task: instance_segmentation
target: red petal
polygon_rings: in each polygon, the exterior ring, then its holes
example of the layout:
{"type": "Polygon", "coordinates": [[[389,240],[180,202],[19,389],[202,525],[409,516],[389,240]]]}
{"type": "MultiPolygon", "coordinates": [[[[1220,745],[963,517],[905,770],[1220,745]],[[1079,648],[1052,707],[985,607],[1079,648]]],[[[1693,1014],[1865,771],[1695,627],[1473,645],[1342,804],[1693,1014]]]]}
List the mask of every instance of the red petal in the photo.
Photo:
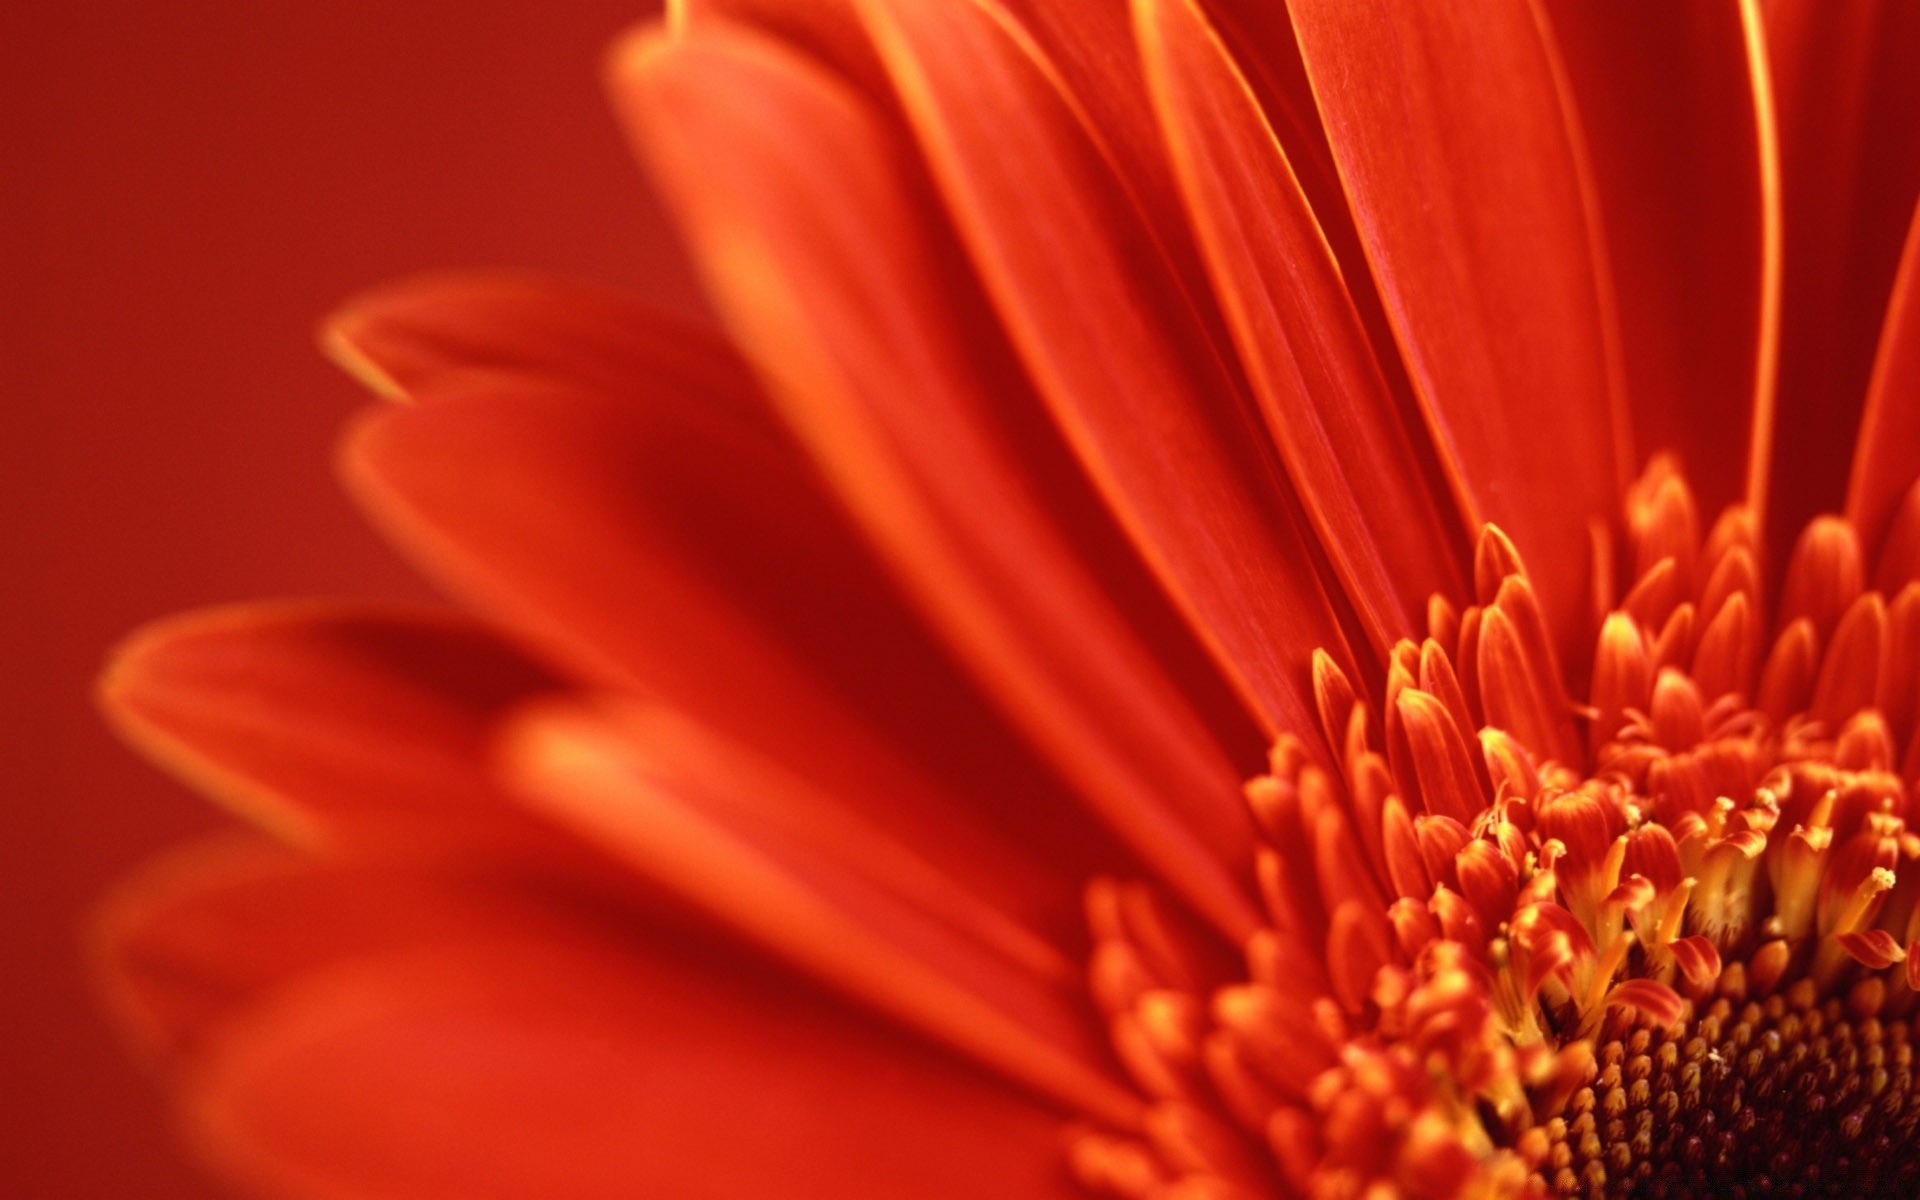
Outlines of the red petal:
{"type": "Polygon", "coordinates": [[[995,11],[974,5],[867,0],[860,5],[961,234],[1019,350],[1052,410],[1129,531],[1269,729],[1309,728],[1308,655],[1315,644],[1345,649],[1282,478],[1254,413],[1220,363],[1190,305],[1059,92],[995,11]]]}
{"type": "Polygon", "coordinates": [[[1570,638],[1584,609],[1588,520],[1611,517],[1627,468],[1623,422],[1613,402],[1607,312],[1601,302],[1577,148],[1571,140],[1551,54],[1527,0],[1407,6],[1361,0],[1303,0],[1290,6],[1305,60],[1377,279],[1419,393],[1474,516],[1496,522],[1512,534],[1536,579],[1561,639],[1570,638]]]}
{"type": "Polygon", "coordinates": [[[1676,450],[1709,513],[1748,495],[1745,455],[1757,403],[1771,404],[1779,280],[1778,180],[1770,127],[1763,129],[1767,65],[1751,5],[1666,3],[1661,0],[1552,0],[1546,5],[1567,72],[1599,192],[1639,451],[1676,450]]]}
{"type": "Polygon", "coordinates": [[[1435,591],[1456,595],[1463,589],[1462,534],[1448,499],[1427,491],[1424,465],[1408,437],[1340,274],[1297,180],[1243,80],[1198,11],[1186,0],[1139,0],[1134,9],[1158,111],[1208,265],[1268,424],[1325,551],[1383,656],[1395,640],[1423,631],[1426,598],[1435,591]]]}
{"type": "Polygon", "coordinates": [[[319,860],[247,834],[190,845],[145,868],[104,903],[92,930],[96,965],[114,1015],[140,1046],[169,1067],[190,1063],[222,1025],[278,987],[353,959],[444,942],[525,932],[526,916],[471,888],[456,890],[448,885],[456,858],[439,845],[429,852],[443,874],[437,883],[375,864],[319,860]]]}
{"type": "Polygon", "coordinates": [[[1849,956],[1873,971],[1884,970],[1893,964],[1905,961],[1909,955],[1888,930],[1872,929],[1841,934],[1835,939],[1849,956]]]}
{"type": "Polygon", "coordinates": [[[622,401],[500,384],[484,394],[411,409],[388,409],[364,428],[350,449],[352,480],[381,518],[435,570],[600,680],[654,695],[796,771],[827,791],[894,810],[902,820],[961,807],[993,852],[991,877],[1021,881],[1013,908],[1070,916],[1076,879],[1114,859],[1113,849],[967,692],[891,599],[888,585],[787,456],[763,439],[711,421],[696,396],[659,395],[622,401]],[[952,782],[951,793],[933,789],[928,776],[952,782]]]}
{"type": "Polygon", "coordinates": [[[1204,10],[1256,98],[1294,173],[1341,272],[1383,371],[1410,430],[1424,428],[1400,352],[1369,267],[1302,60],[1295,31],[1285,5],[1259,0],[1211,0],[1204,10]]]}
{"type": "Polygon", "coordinates": [[[156,760],[265,827],[302,841],[393,835],[425,823],[435,839],[491,830],[504,836],[532,836],[526,824],[502,798],[484,771],[484,743],[495,718],[522,698],[560,686],[558,681],[473,623],[451,614],[282,603],[210,611],[167,620],[138,633],[119,651],[100,685],[102,701],[122,732],[156,760]]]}
{"type": "Polygon", "coordinates": [[[207,1156],[252,1189],[326,1200],[514,1200],[530,1196],[622,1200],[637,1195],[736,1197],[1071,1196],[1061,1165],[1061,1119],[944,1057],[763,972],[748,972],[693,943],[507,891],[414,878],[288,867],[179,889],[146,915],[161,962],[188,976],[229,976],[237,963],[283,960],[206,1030],[186,1080],[195,1140],[207,1156]],[[372,903],[394,901],[404,933],[392,935],[372,903]],[[309,952],[303,964],[285,950],[296,944],[309,952]]]}
{"type": "Polygon", "coordinates": [[[751,378],[715,333],[621,293],[527,276],[476,273],[425,276],[386,286],[355,299],[329,318],[323,330],[323,345],[344,367],[383,394],[418,398],[455,387],[474,372],[522,374],[619,395],[643,379],[656,389],[697,392],[721,403],[753,397],[751,378]]]}
{"type": "Polygon", "coordinates": [[[1880,343],[1854,453],[1846,513],[1870,551],[1879,546],[1904,498],[1920,474],[1920,211],[1916,209],[1880,338],[1880,343]]]}
{"type": "Polygon", "coordinates": [[[1762,6],[1778,106],[1785,215],[1784,314],[1769,542],[1777,562],[1804,521],[1839,504],[1901,247],[1920,189],[1920,76],[1912,68],[1912,48],[1920,43],[1920,7],[1902,0],[1775,0],[1762,6]]]}
{"type": "Polygon", "coordinates": [[[986,907],[957,890],[923,861],[836,801],[671,715],[615,724],[559,708],[529,713],[504,748],[508,771],[534,801],[773,953],[843,991],[1064,1102],[1111,1120],[1126,1121],[1136,1102],[1106,1076],[1090,1033],[1077,975],[1062,963],[1044,976],[1009,952],[986,907]]]}
{"type": "Polygon", "coordinates": [[[717,26],[666,43],[645,34],[623,56],[613,83],[644,155],[663,182],[708,270],[709,286],[799,433],[967,665],[1127,840],[1238,937],[1251,930],[1251,914],[1218,863],[1246,855],[1251,845],[1236,773],[1180,694],[1080,563],[1070,533],[1055,520],[1000,433],[989,388],[956,333],[963,320],[941,294],[939,266],[882,129],[848,91],[776,44],[717,26]]]}

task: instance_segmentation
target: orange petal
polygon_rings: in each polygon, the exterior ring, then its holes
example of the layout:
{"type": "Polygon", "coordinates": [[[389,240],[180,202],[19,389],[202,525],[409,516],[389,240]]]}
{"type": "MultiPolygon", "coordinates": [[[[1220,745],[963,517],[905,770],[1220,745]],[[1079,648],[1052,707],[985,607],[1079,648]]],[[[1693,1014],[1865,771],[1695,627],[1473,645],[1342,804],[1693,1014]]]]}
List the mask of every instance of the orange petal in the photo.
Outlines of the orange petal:
{"type": "Polygon", "coordinates": [[[482,748],[498,714],[530,695],[562,686],[559,681],[474,623],[451,613],[279,603],[207,611],[161,621],[133,636],[116,654],[100,684],[101,701],[121,732],[151,757],[262,826],[301,842],[394,836],[424,824],[435,839],[492,831],[510,837],[533,835],[485,774],[482,748]]]}
{"type": "Polygon", "coordinates": [[[616,394],[645,379],[655,388],[698,392],[721,402],[753,395],[751,381],[741,364],[714,332],[616,291],[505,273],[427,275],[388,285],[354,299],[330,317],[322,329],[323,347],[350,372],[381,394],[417,399],[459,384],[471,372],[523,374],[616,394]]]}
{"type": "Polygon", "coordinates": [[[844,876],[858,893],[884,892],[882,903],[905,908],[1029,974],[1054,981],[1078,981],[1079,969],[1060,949],[947,873],[947,862],[981,858],[990,853],[964,825],[927,813],[905,822],[897,810],[877,811],[848,797],[829,794],[754,750],[674,711],[613,696],[536,701],[513,719],[506,732],[510,775],[517,739],[558,739],[564,752],[577,741],[642,778],[644,791],[698,809],[701,817],[795,873],[820,882],[820,891],[844,876]]]}
{"type": "Polygon", "coordinates": [[[1246,855],[1251,843],[1235,770],[1093,578],[1000,433],[989,388],[954,331],[962,321],[942,294],[939,265],[883,130],[850,92],[787,50],[762,38],[714,25],[670,41],[642,34],[616,62],[613,86],[639,145],[682,217],[718,302],[798,432],[966,664],[1135,849],[1239,938],[1251,931],[1251,913],[1218,863],[1246,855]]]}
{"type": "MultiPolygon", "coordinates": [[[[1124,5],[1115,4],[1062,4],[1044,0],[1009,0],[995,13],[1044,65],[1072,106],[1073,114],[1111,167],[1189,290],[1203,292],[1203,278],[1174,184],[1154,127],[1124,5]]],[[[849,0],[814,0],[796,5],[785,0],[675,0],[685,31],[723,30],[733,21],[766,31],[816,59],[862,91],[881,98],[886,95],[885,72],[849,0]]]]}
{"type": "Polygon", "coordinates": [[[249,834],[209,839],[174,851],[123,883],[102,906],[90,930],[94,964],[114,1018],[142,1050],[170,1070],[191,1063],[223,1024],[280,986],[351,960],[442,942],[527,932],[525,914],[472,887],[453,888],[461,860],[439,845],[409,874],[384,864],[392,855],[365,862],[319,859],[249,834]]]}
{"type": "Polygon", "coordinates": [[[1422,628],[1428,595],[1461,592],[1464,537],[1448,499],[1427,490],[1424,465],[1403,425],[1332,255],[1296,178],[1240,74],[1191,0],[1137,0],[1134,10],[1158,112],[1213,280],[1262,409],[1326,554],[1382,655],[1396,640],[1422,628]]]}
{"type": "Polygon", "coordinates": [[[533,801],[567,821],[620,857],[799,968],[1059,1101],[1110,1121],[1128,1122],[1137,1102],[1106,1075],[1091,1039],[1075,973],[1063,969],[1042,975],[983,938],[978,904],[958,904],[943,912],[936,900],[951,888],[883,835],[863,830],[864,853],[831,833],[850,824],[832,800],[814,795],[688,723],[610,724],[589,714],[557,707],[529,711],[502,748],[507,771],[533,801]]]}
{"type": "Polygon", "coordinates": [[[1269,730],[1310,727],[1307,652],[1318,643],[1346,656],[1342,637],[1302,536],[1303,524],[1255,413],[1227,373],[1194,311],[1062,95],[1002,13],[976,4],[864,0],[857,6],[872,32],[949,210],[1015,345],[1054,414],[1125,526],[1269,730]]]}
{"type": "Polygon", "coordinates": [[[488,1200],[542,1196],[611,1200],[639,1195],[862,1197],[1070,1196],[1060,1165],[1060,1118],[942,1055],[821,999],[797,983],[731,962],[704,945],[519,891],[291,865],[181,888],[146,914],[154,964],[189,978],[226,980],[236,964],[287,960],[243,983],[202,1036],[184,1083],[193,1140],[205,1156],[251,1190],[326,1200],[488,1200]],[[382,922],[375,900],[394,902],[398,936],[382,922]],[[302,964],[286,951],[297,944],[310,952],[302,964]]]}
{"type": "Polygon", "coordinates": [[[1286,7],[1259,0],[1216,0],[1204,9],[1255,97],[1264,118],[1274,132],[1339,266],[1395,393],[1406,405],[1412,402],[1398,348],[1381,305],[1327,139],[1286,7]]]}
{"type": "Polygon", "coordinates": [[[1668,4],[1660,0],[1551,0],[1546,4],[1594,169],[1618,311],[1639,451],[1677,450],[1706,510],[1712,513],[1746,495],[1746,446],[1758,396],[1771,394],[1777,318],[1779,228],[1777,168],[1763,114],[1768,104],[1766,65],[1756,29],[1750,56],[1747,22],[1758,14],[1743,4],[1668,4]]]}
{"type": "Polygon", "coordinates": [[[1920,209],[1916,209],[1885,320],[1855,449],[1845,514],[1870,550],[1879,546],[1904,498],[1920,474],[1920,209]]]}
{"type": "Polygon", "coordinates": [[[1912,68],[1912,48],[1920,43],[1920,8],[1903,0],[1774,0],[1762,6],[1778,107],[1785,219],[1784,301],[1777,424],[1774,452],[1775,499],[1768,516],[1769,540],[1776,564],[1800,526],[1814,514],[1838,506],[1888,300],[1920,185],[1920,76],[1912,68]]]}
{"type": "Polygon", "coordinates": [[[1587,546],[1577,534],[1592,518],[1610,518],[1628,468],[1623,413],[1616,404],[1608,328],[1612,315],[1601,303],[1578,147],[1571,139],[1552,54],[1527,0],[1413,6],[1351,0],[1303,0],[1290,6],[1304,58],[1374,271],[1421,400],[1474,517],[1497,522],[1512,534],[1538,583],[1560,639],[1571,637],[1584,610],[1587,546]]]}
{"type": "Polygon", "coordinates": [[[1069,914],[1078,873],[1113,861],[1113,848],[970,693],[892,599],[888,584],[789,457],[764,440],[713,420],[695,395],[616,400],[501,382],[480,393],[412,409],[387,409],[363,427],[349,448],[349,478],[380,519],[434,571],[598,681],[655,695],[804,775],[826,791],[896,810],[899,820],[961,806],[992,847],[991,877],[1020,880],[1015,908],[1069,914]],[[935,790],[928,778],[951,781],[952,792],[935,790]]]}

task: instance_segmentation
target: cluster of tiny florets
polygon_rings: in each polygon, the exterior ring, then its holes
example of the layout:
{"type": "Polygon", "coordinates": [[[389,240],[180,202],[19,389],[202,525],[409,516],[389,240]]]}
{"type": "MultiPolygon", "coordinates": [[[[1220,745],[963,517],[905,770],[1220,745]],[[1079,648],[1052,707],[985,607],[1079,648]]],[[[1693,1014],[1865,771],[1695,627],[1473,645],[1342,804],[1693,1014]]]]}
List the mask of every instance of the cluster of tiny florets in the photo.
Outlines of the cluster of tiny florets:
{"type": "Polygon", "coordinates": [[[1268,918],[1224,981],[1147,887],[1103,882],[1091,891],[1095,993],[1122,1063],[1151,1104],[1144,1130],[1087,1134],[1073,1155],[1082,1182],[1112,1196],[1182,1195],[1210,1200],[1655,1195],[1828,1196],[1863,1187],[1910,1187],[1920,1149],[1920,1097],[1909,1045],[1920,992],[1920,839],[1911,828],[1920,762],[1920,486],[1909,496],[1872,576],[1857,533],[1838,517],[1815,520],[1799,538],[1774,605],[1767,604],[1755,526],[1743,508],[1729,508],[1703,536],[1693,498],[1674,464],[1657,459],[1629,494],[1620,544],[1598,546],[1594,644],[1556,643],[1520,557],[1497,528],[1482,531],[1471,605],[1432,599],[1426,638],[1392,647],[1379,694],[1369,696],[1326,654],[1315,660],[1320,737],[1284,736],[1246,794],[1261,840],[1252,872],[1268,918]]]}

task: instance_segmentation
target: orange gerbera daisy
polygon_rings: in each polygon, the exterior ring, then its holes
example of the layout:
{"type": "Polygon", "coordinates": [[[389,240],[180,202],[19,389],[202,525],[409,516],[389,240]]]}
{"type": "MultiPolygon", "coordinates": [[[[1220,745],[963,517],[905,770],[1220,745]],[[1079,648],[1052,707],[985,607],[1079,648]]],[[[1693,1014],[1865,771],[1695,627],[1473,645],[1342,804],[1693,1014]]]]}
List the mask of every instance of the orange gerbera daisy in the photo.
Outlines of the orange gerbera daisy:
{"type": "Polygon", "coordinates": [[[1131,0],[688,0],[613,53],[611,93],[710,286],[725,342],[618,296],[523,280],[441,278],[374,294],[333,320],[327,344],[355,373],[395,399],[352,433],[345,474],[376,519],[481,616],[281,605],[187,617],[137,636],[104,683],[108,707],[132,739],[276,835],[196,850],[127,889],[104,922],[115,1005],[178,1084],[190,1130],[214,1163],[271,1195],[389,1200],[665,1196],[1233,1198],[1912,1195],[1920,1185],[1920,831],[1920,239],[1905,237],[1920,180],[1920,7],[1905,4],[1131,0]]]}

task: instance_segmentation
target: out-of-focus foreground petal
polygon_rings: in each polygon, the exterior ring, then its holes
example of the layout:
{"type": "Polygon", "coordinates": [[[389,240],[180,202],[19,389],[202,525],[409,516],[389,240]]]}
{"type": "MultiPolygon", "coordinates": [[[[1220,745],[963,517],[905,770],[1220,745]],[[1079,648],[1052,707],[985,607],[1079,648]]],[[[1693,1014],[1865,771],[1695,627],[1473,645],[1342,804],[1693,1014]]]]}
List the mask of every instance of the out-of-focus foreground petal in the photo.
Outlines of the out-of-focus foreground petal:
{"type": "Polygon", "coordinates": [[[711,421],[693,396],[605,397],[498,381],[458,400],[384,411],[363,428],[348,451],[352,479],[383,522],[447,580],[575,666],[586,678],[654,697],[779,761],[831,794],[886,808],[897,825],[943,841],[977,886],[1015,909],[1069,918],[1078,902],[1057,864],[1113,862],[1111,846],[982,715],[934,650],[915,638],[882,578],[815,492],[792,476],[798,466],[750,430],[711,421]],[[934,785],[923,765],[937,762],[949,786],[934,785]]]}
{"type": "Polygon", "coordinates": [[[756,756],[666,713],[547,704],[530,711],[509,730],[503,751],[506,770],[530,800],[747,938],[849,996],[942,1041],[1071,1108],[1123,1125],[1134,1119],[1138,1102],[1110,1077],[1098,1044],[1090,1040],[1079,972],[1068,960],[946,877],[933,861],[835,797],[814,792],[756,756]]]}
{"type": "Polygon", "coordinates": [[[542,278],[493,272],[429,274],[368,291],[342,306],[323,324],[322,346],[353,375],[377,391],[397,398],[424,399],[472,385],[475,375],[504,374],[541,379],[615,396],[636,392],[696,395],[713,408],[742,414],[750,409],[755,392],[742,364],[713,330],[664,312],[623,293],[542,278]]]}
{"type": "Polygon", "coordinates": [[[753,973],[716,951],[560,894],[415,870],[301,863],[272,852],[241,852],[162,871],[130,887],[109,917],[105,954],[127,1004],[154,1009],[154,1027],[184,1040],[179,1068],[194,1081],[190,1131],[213,1159],[268,1194],[310,1200],[525,1200],[533,1195],[612,1200],[644,1193],[716,1200],[767,1197],[1067,1197],[1057,1114],[763,970],[753,973]]]}
{"type": "Polygon", "coordinates": [[[987,383],[947,333],[958,321],[940,291],[941,273],[883,133],[853,95],[783,48],[740,29],[711,25],[677,38],[643,33],[617,58],[611,86],[701,258],[718,301],[802,438],[964,660],[1122,837],[1231,931],[1250,928],[1246,902],[1216,864],[1250,843],[1234,769],[1091,577],[1077,567],[1069,533],[1054,520],[998,432],[987,383]]]}
{"type": "Polygon", "coordinates": [[[486,832],[520,838],[533,832],[494,787],[481,762],[492,723],[517,702],[558,686],[558,680],[473,621],[452,612],[383,610],[339,605],[282,602],[214,610],[161,621],[133,636],[116,654],[100,686],[102,703],[121,731],[149,754],[260,825],[302,842],[323,844],[414,833],[447,840],[486,832]]]}

